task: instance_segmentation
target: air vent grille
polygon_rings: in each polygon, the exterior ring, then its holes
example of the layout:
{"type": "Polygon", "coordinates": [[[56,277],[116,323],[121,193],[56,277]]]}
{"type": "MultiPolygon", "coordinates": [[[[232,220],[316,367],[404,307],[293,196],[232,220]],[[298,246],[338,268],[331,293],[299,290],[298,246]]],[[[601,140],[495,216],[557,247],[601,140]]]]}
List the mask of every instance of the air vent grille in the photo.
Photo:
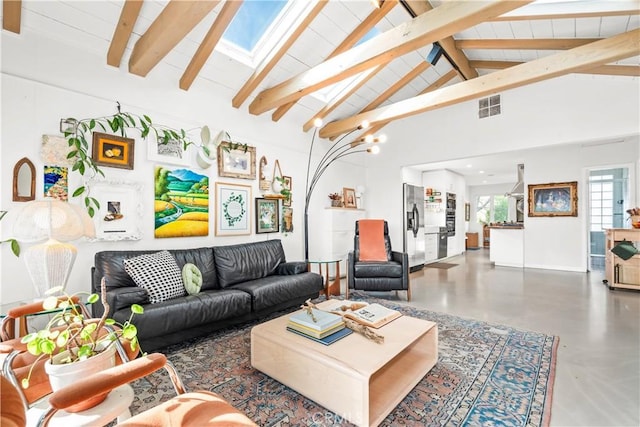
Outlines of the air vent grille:
{"type": "Polygon", "coordinates": [[[501,114],[501,95],[495,95],[485,98],[481,98],[479,101],[479,110],[478,114],[480,119],[501,114]]]}

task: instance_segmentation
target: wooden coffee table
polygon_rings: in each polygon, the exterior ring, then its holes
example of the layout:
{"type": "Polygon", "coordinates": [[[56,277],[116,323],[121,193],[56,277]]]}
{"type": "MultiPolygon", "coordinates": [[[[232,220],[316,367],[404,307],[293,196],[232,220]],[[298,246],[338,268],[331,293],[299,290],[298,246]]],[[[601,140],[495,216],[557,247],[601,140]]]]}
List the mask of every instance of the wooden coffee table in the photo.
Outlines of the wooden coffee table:
{"type": "MultiPolygon", "coordinates": [[[[252,366],[353,423],[362,426],[378,426],[438,361],[438,329],[435,323],[406,316],[402,316],[376,331],[385,337],[384,344],[378,344],[354,333],[328,346],[313,341],[286,330],[289,314],[253,327],[251,333],[251,362],[252,366]]],[[[319,309],[330,301],[319,304],[319,309]]]]}

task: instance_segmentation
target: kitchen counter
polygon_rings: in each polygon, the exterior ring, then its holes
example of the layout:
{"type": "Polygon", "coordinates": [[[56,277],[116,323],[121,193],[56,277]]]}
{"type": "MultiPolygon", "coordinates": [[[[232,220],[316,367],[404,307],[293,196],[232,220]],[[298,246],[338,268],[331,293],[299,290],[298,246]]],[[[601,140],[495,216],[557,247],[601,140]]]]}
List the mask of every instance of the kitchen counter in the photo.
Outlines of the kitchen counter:
{"type": "Polygon", "coordinates": [[[522,268],[524,265],[524,244],[523,240],[524,232],[522,226],[490,226],[490,239],[491,243],[490,250],[490,261],[495,263],[496,266],[517,267],[522,268]]]}

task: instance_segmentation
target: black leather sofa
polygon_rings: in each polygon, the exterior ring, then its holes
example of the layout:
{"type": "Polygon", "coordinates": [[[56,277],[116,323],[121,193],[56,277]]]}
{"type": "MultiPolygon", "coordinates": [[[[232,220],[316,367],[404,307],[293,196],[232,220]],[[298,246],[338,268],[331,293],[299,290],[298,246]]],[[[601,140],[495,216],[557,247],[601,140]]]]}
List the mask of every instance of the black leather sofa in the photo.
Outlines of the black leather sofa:
{"type": "MultiPolygon", "coordinates": [[[[122,251],[103,251],[96,253],[92,270],[92,292],[100,294],[101,278],[106,278],[107,301],[110,306],[109,316],[122,323],[130,317],[130,305],[136,303],[144,307],[145,313],[134,318],[142,350],[147,352],[205,334],[232,325],[263,317],[272,312],[301,304],[308,299],[316,299],[323,288],[322,276],[307,271],[306,262],[286,262],[280,239],[261,242],[191,249],[169,250],[181,268],[187,263],[194,263],[202,271],[203,281],[200,293],[150,304],[147,291],[137,286],[124,268],[123,260],[143,254],[151,254],[159,250],[122,251]]],[[[98,317],[104,313],[104,306],[99,302],[92,306],[93,316],[98,317]]]]}

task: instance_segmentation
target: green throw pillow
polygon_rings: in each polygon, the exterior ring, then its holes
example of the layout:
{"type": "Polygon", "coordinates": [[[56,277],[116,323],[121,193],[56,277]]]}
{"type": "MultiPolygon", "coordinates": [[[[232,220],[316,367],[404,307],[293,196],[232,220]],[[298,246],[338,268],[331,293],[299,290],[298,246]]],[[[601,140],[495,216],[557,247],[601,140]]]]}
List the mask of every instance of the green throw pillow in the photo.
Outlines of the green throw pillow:
{"type": "Polygon", "coordinates": [[[182,271],[182,277],[185,289],[189,295],[193,295],[199,293],[202,285],[203,280],[201,271],[199,270],[197,266],[191,263],[184,264],[182,271]]]}

